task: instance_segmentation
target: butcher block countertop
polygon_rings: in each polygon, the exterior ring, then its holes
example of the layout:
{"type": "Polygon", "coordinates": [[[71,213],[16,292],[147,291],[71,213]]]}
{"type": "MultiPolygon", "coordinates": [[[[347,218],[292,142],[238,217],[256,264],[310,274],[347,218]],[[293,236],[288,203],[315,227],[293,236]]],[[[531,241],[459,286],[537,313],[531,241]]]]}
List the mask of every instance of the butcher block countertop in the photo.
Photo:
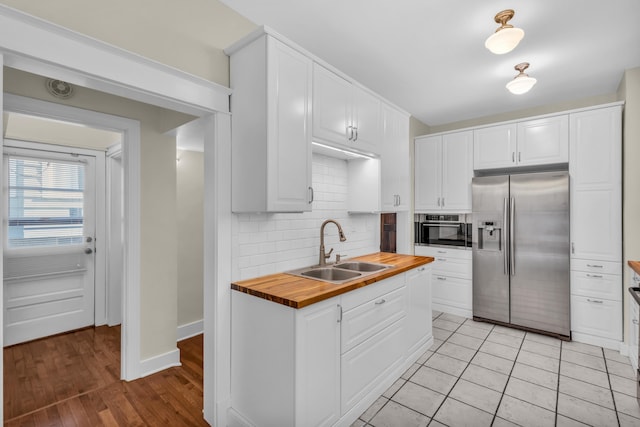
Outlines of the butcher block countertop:
{"type": "Polygon", "coordinates": [[[628,261],[628,265],[638,274],[640,274],[640,261],[628,261]]]}
{"type": "Polygon", "coordinates": [[[385,269],[380,272],[340,284],[336,284],[305,278],[283,273],[274,274],[251,279],[233,282],[231,288],[237,291],[245,293],[298,309],[371,284],[388,278],[398,274],[432,262],[435,258],[423,256],[404,255],[381,252],[348,259],[347,261],[361,261],[393,265],[393,268],[385,269]]]}

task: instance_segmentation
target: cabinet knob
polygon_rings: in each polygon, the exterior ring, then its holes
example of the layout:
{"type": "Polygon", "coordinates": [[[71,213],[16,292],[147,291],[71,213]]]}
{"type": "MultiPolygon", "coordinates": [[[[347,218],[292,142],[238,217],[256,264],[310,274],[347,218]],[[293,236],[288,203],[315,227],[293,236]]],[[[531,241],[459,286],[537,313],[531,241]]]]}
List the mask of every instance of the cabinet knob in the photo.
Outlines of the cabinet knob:
{"type": "Polygon", "coordinates": [[[385,299],[381,299],[381,300],[375,302],[375,305],[381,305],[385,303],[386,301],[385,299]]]}
{"type": "Polygon", "coordinates": [[[589,299],[588,297],[587,301],[590,302],[599,304],[603,304],[603,301],[601,300],[597,300],[589,299]]]}

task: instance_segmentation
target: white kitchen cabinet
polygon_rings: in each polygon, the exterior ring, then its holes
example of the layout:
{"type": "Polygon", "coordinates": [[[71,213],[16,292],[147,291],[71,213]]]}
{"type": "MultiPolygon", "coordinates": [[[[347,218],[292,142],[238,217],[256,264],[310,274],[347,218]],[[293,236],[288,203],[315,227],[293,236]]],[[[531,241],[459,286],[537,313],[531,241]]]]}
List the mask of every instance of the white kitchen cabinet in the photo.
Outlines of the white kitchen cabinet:
{"type": "Polygon", "coordinates": [[[569,169],[570,173],[571,215],[571,258],[599,261],[610,261],[622,263],[622,224],[621,119],[621,107],[609,107],[570,114],[571,135],[570,140],[570,157],[569,169]]]}
{"type": "Polygon", "coordinates": [[[240,292],[232,291],[231,308],[231,356],[233,360],[231,374],[232,403],[230,413],[231,425],[317,426],[350,425],[433,343],[429,297],[430,265],[425,265],[353,291],[298,309],[240,292]]]}
{"type": "Polygon", "coordinates": [[[347,210],[351,213],[363,213],[380,212],[381,206],[381,184],[380,159],[376,158],[368,159],[358,158],[347,161],[348,182],[347,195],[347,210]]]}
{"type": "Polygon", "coordinates": [[[471,182],[473,175],[472,157],[473,147],[473,131],[465,131],[440,135],[415,138],[415,211],[424,211],[471,212],[471,182]]]}
{"type": "Polygon", "coordinates": [[[495,169],[568,163],[569,158],[569,144],[568,117],[564,115],[555,116],[482,128],[474,130],[474,170],[495,169]]]}
{"type": "Polygon", "coordinates": [[[237,212],[295,212],[310,211],[312,199],[311,178],[311,154],[312,60],[276,39],[266,34],[248,43],[241,43],[226,50],[230,57],[230,82],[233,93],[231,100],[232,110],[232,211],[237,212]]]}
{"type": "Polygon", "coordinates": [[[408,296],[407,307],[407,319],[406,323],[408,346],[408,353],[409,357],[418,357],[422,354],[422,350],[432,332],[431,285],[432,278],[430,265],[419,267],[406,273],[406,284],[408,296]]]}
{"type": "Polygon", "coordinates": [[[431,298],[433,310],[454,314],[467,317],[472,317],[472,251],[461,249],[453,249],[430,246],[415,246],[415,254],[434,257],[435,261],[431,263],[432,279],[431,298]]]}
{"type": "Polygon", "coordinates": [[[382,135],[381,120],[381,102],[379,98],[322,66],[316,63],[313,67],[313,139],[319,141],[377,154],[382,135]]]}
{"type": "Polygon", "coordinates": [[[617,105],[572,113],[569,114],[570,130],[570,186],[571,282],[571,322],[572,338],[577,341],[618,349],[622,338],[622,214],[621,189],[622,185],[621,160],[621,107],[617,105]]]}
{"type": "Polygon", "coordinates": [[[398,110],[384,103],[382,107],[383,117],[383,136],[381,150],[381,188],[382,210],[386,212],[395,212],[408,211],[410,207],[410,197],[411,187],[410,183],[409,124],[409,116],[405,113],[398,110]]]}
{"type": "MultiPolygon", "coordinates": [[[[629,358],[635,372],[638,368],[638,354],[640,319],[640,309],[635,299],[629,295],[629,325],[628,323],[629,331],[629,342],[628,346],[629,352],[629,358]]],[[[640,276],[631,269],[630,270],[630,287],[640,287],[640,276]]]]}

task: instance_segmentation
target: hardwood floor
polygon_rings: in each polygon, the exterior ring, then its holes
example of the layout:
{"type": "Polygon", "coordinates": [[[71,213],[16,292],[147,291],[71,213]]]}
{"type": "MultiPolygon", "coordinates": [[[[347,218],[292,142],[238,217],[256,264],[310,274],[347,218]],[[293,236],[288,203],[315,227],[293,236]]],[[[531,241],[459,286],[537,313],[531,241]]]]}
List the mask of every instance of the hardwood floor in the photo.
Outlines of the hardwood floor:
{"type": "Polygon", "coordinates": [[[120,327],[103,327],[91,328],[4,348],[4,403],[5,427],[26,426],[209,426],[202,417],[203,400],[202,396],[203,380],[203,339],[201,335],[179,342],[182,366],[168,369],[153,375],[131,382],[119,381],[120,363],[120,327]]]}

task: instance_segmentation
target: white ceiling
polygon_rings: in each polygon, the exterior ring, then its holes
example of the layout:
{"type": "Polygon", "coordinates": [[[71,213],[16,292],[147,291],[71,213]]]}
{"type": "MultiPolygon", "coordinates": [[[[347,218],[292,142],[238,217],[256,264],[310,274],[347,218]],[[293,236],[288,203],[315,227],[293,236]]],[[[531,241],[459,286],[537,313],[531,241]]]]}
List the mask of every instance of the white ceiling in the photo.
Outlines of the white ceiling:
{"type": "Polygon", "coordinates": [[[220,0],[258,25],[267,25],[412,114],[427,125],[437,125],[556,103],[615,93],[626,69],[640,67],[640,0],[630,0],[336,0],[220,0]],[[504,9],[515,9],[515,16],[509,23],[524,30],[526,35],[515,50],[504,55],[493,55],[484,46],[484,41],[498,26],[493,19],[496,13],[504,9]],[[517,74],[513,66],[524,61],[532,63],[527,73],[539,81],[527,95],[511,95],[504,85],[517,74]]]}

